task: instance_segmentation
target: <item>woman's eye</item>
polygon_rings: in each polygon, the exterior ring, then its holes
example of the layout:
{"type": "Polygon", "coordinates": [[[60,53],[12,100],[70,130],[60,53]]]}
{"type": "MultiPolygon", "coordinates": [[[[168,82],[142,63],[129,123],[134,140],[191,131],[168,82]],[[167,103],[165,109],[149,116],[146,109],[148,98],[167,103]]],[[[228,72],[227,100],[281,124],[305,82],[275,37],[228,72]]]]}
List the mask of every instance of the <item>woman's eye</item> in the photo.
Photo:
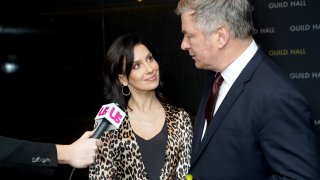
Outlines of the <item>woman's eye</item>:
{"type": "Polygon", "coordinates": [[[138,69],[139,68],[139,64],[134,64],[133,67],[133,69],[138,69]]]}

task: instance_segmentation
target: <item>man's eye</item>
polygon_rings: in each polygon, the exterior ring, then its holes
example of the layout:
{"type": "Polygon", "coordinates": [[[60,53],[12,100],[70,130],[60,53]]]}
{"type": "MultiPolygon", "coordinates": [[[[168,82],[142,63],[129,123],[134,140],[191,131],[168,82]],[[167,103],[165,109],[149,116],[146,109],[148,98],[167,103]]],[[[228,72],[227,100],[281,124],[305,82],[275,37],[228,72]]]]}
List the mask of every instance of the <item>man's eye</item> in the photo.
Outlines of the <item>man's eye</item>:
{"type": "Polygon", "coordinates": [[[154,60],[153,56],[150,56],[146,59],[149,61],[153,61],[154,60]]]}

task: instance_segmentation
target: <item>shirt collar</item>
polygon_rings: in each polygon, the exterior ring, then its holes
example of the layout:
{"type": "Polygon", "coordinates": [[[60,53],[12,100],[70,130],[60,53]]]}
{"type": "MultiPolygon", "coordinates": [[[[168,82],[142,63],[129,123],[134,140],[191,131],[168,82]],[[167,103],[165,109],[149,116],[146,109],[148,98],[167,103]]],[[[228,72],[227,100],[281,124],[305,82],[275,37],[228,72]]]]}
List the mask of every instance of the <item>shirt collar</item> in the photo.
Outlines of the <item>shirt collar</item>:
{"type": "Polygon", "coordinates": [[[222,72],[221,73],[221,74],[224,79],[225,83],[229,85],[230,86],[232,85],[239,75],[244,68],[254,55],[258,49],[258,47],[255,41],[253,40],[248,48],[231,64],[222,72]]]}

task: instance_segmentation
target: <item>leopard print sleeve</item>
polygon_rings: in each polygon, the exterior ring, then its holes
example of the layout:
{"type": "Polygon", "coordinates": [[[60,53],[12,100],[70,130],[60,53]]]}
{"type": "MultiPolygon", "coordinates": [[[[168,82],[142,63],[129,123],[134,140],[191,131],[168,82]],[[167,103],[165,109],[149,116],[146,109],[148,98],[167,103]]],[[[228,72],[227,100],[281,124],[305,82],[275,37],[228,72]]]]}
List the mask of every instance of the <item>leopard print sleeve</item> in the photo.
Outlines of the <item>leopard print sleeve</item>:
{"type": "Polygon", "coordinates": [[[191,151],[191,146],[193,134],[193,129],[191,120],[188,114],[184,109],[176,107],[166,103],[164,103],[164,107],[166,112],[166,119],[168,127],[168,141],[166,151],[166,156],[165,163],[160,180],[185,180],[185,175],[187,174],[190,167],[191,151]]]}
{"type": "Polygon", "coordinates": [[[182,124],[180,127],[181,133],[181,137],[179,140],[179,157],[180,157],[176,171],[177,179],[183,180],[185,179],[185,175],[187,174],[190,167],[191,151],[191,146],[193,135],[193,130],[192,123],[190,117],[188,113],[182,109],[181,111],[182,115],[182,120],[181,118],[180,123],[182,124]]]}
{"type": "Polygon", "coordinates": [[[119,155],[117,140],[118,134],[118,130],[113,130],[109,131],[106,131],[102,137],[101,138],[102,143],[103,141],[103,145],[99,148],[99,152],[97,156],[96,155],[95,163],[90,166],[89,169],[89,178],[90,180],[111,179],[119,179],[119,177],[121,177],[121,173],[122,175],[121,169],[117,168],[118,167],[117,162],[119,155]]]}

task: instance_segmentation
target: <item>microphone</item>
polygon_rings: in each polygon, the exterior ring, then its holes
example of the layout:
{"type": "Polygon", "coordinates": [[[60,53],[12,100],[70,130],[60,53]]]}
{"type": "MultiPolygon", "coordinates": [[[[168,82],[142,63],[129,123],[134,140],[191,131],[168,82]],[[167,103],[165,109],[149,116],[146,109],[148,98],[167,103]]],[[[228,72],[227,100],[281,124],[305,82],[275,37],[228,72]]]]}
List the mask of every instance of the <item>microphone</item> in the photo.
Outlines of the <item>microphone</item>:
{"type": "Polygon", "coordinates": [[[101,137],[106,130],[111,130],[119,128],[120,125],[124,119],[126,115],[126,114],[123,109],[124,109],[124,104],[125,104],[123,100],[119,98],[117,98],[110,103],[102,106],[99,111],[95,118],[95,122],[97,126],[92,136],[90,137],[97,139],[101,137]]]}
{"type": "MultiPolygon", "coordinates": [[[[101,137],[106,130],[111,130],[119,128],[120,125],[124,119],[126,115],[124,111],[125,104],[123,100],[119,98],[116,98],[116,99],[112,101],[113,102],[102,106],[99,111],[95,118],[95,123],[97,124],[94,132],[91,138],[97,139],[101,137]]],[[[71,180],[72,177],[74,172],[75,172],[76,168],[73,168],[68,179],[71,180]]]]}

